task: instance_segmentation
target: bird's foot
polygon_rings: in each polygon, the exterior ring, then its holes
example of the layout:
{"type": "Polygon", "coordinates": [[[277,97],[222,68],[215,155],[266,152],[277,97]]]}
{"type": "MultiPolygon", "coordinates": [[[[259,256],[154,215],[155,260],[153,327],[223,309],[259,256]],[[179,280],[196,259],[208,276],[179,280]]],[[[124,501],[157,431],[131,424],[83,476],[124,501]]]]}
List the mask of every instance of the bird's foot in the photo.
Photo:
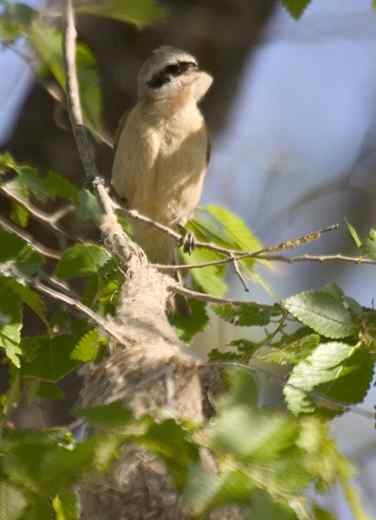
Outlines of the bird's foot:
{"type": "Polygon", "coordinates": [[[179,226],[183,236],[182,237],[181,243],[180,245],[183,249],[184,253],[186,253],[190,255],[193,251],[195,247],[195,243],[196,241],[193,233],[185,229],[184,226],[179,226]]]}

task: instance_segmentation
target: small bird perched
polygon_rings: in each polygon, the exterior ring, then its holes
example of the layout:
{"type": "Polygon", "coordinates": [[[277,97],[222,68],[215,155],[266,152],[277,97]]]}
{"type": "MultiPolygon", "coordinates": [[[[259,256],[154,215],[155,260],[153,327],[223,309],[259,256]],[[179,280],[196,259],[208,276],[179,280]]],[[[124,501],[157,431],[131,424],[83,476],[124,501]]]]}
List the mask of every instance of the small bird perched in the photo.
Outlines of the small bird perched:
{"type": "MultiPolygon", "coordinates": [[[[179,49],[164,46],[155,50],[152,55],[142,66],[138,76],[138,101],[120,128],[112,173],[112,184],[118,196],[125,201],[128,209],[134,209],[156,221],[171,227],[185,226],[199,202],[208,162],[210,145],[206,125],[198,104],[211,86],[213,79],[209,74],[199,69],[197,61],[193,56],[179,49]]],[[[149,225],[136,220],[132,222],[135,239],[144,250],[151,262],[163,264],[176,264],[176,244],[173,239],[149,225]]]]}

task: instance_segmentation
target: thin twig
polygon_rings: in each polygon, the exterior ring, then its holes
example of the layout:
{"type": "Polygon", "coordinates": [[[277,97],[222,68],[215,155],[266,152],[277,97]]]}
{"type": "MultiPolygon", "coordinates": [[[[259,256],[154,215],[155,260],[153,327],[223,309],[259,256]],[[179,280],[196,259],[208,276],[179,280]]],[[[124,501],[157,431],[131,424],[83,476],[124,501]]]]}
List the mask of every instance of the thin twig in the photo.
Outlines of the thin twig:
{"type": "Polygon", "coordinates": [[[63,42],[63,48],[64,62],[66,74],[66,103],[76,144],[84,170],[87,179],[91,181],[99,177],[95,162],[94,154],[94,150],[91,144],[84,124],[81,106],[78,79],[76,61],[76,38],[77,34],[75,26],[75,20],[72,0],[66,0],[64,13],[65,21],[65,26],[63,42]]]}
{"type": "Polygon", "coordinates": [[[124,345],[125,341],[123,337],[117,333],[117,332],[111,324],[91,309],[76,299],[66,294],[51,288],[38,280],[30,280],[29,282],[34,288],[52,298],[66,304],[71,308],[75,309],[83,314],[102,329],[105,332],[120,344],[124,345]]]}
{"type": "Polygon", "coordinates": [[[232,264],[234,268],[234,270],[236,274],[240,280],[243,287],[246,292],[249,292],[249,289],[245,280],[240,270],[238,262],[234,254],[231,253],[232,264]]]}
{"type": "Polygon", "coordinates": [[[314,255],[306,254],[302,255],[290,256],[261,254],[256,256],[258,258],[270,261],[278,261],[287,263],[310,262],[322,263],[329,262],[337,262],[350,263],[361,264],[376,265],[376,260],[371,258],[362,256],[356,257],[339,254],[325,255],[314,255]]]}
{"type": "Polygon", "coordinates": [[[48,247],[35,240],[31,235],[6,219],[0,215],[0,227],[9,232],[14,234],[23,240],[39,253],[44,256],[51,259],[58,260],[60,259],[62,255],[61,252],[48,247]]]}
{"type": "MultiPolygon", "coordinates": [[[[227,304],[240,305],[250,303],[249,301],[245,300],[238,300],[222,297],[217,297],[209,294],[203,293],[186,288],[177,284],[175,284],[170,286],[170,291],[174,293],[178,293],[194,299],[211,303],[216,304],[227,304]]],[[[258,307],[270,309],[274,306],[271,305],[257,303],[258,307]]]]}
{"type": "Polygon", "coordinates": [[[74,207],[70,205],[64,207],[51,214],[44,212],[28,201],[27,201],[11,190],[5,184],[0,187],[0,192],[4,194],[5,196],[18,204],[28,211],[35,219],[51,228],[55,232],[70,240],[80,240],[79,238],[73,237],[57,224],[58,222],[68,214],[74,210],[74,207]]]}

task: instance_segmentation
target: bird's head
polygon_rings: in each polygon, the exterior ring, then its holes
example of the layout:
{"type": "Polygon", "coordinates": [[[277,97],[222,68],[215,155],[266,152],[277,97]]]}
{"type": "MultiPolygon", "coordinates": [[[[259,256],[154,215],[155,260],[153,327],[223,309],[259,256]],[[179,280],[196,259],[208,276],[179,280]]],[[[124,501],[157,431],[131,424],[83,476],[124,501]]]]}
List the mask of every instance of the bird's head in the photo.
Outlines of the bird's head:
{"type": "Polygon", "coordinates": [[[195,57],[184,51],[168,46],[163,46],[153,51],[151,56],[141,67],[138,77],[138,95],[139,99],[146,99],[150,101],[164,101],[180,99],[184,102],[193,101],[198,102],[206,94],[212,83],[213,79],[209,74],[201,70],[195,57]]]}

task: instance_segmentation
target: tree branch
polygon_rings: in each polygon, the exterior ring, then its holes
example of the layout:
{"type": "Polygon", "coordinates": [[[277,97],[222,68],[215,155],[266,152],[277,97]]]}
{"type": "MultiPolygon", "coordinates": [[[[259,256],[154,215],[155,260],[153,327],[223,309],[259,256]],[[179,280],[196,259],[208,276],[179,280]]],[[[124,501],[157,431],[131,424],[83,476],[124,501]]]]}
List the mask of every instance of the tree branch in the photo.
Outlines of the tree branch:
{"type": "Polygon", "coordinates": [[[48,247],[35,240],[31,235],[6,219],[0,215],[0,227],[9,232],[14,234],[23,240],[39,253],[44,256],[51,259],[55,260],[59,260],[62,256],[61,252],[48,247]]]}

